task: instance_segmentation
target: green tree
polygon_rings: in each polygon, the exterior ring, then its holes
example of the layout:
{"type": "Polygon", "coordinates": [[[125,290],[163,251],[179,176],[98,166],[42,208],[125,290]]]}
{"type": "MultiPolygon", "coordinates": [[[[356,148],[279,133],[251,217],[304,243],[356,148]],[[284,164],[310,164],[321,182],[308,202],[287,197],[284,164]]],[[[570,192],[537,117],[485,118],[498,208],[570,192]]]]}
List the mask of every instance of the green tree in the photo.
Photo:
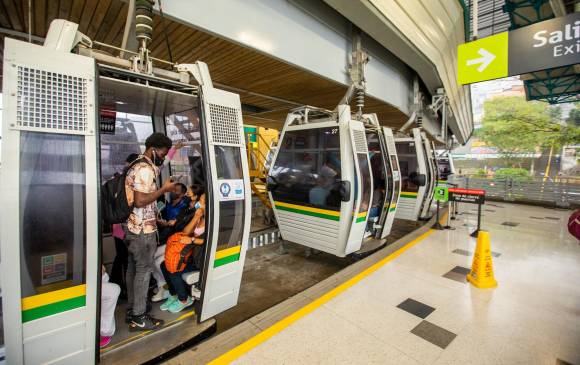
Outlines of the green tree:
{"type": "Polygon", "coordinates": [[[528,102],[522,97],[498,97],[484,102],[484,117],[482,121],[483,126],[477,131],[476,136],[491,146],[496,147],[506,160],[509,165],[516,165],[518,161],[515,155],[521,153],[530,153],[539,148],[548,148],[552,147],[557,151],[562,145],[580,143],[580,128],[574,125],[567,124],[560,121],[561,113],[559,108],[550,108],[547,104],[539,102],[528,102]]]}
{"type": "Polygon", "coordinates": [[[575,109],[570,110],[570,112],[566,121],[569,125],[573,126],[580,127],[580,102],[579,102],[575,104],[575,109]]]}
{"type": "Polygon", "coordinates": [[[499,168],[495,173],[495,177],[498,178],[510,178],[516,180],[529,180],[532,178],[529,171],[525,169],[521,168],[499,168]]]}

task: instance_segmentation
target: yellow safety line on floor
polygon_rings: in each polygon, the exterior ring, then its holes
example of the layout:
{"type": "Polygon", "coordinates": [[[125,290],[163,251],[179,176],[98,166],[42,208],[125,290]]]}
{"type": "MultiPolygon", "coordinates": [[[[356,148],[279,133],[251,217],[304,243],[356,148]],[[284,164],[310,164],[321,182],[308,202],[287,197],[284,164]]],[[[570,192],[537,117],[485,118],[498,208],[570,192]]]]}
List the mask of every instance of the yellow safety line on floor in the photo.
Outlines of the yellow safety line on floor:
{"type": "MultiPolygon", "coordinates": [[[[319,307],[354,285],[386,264],[393,260],[412,247],[436,231],[430,229],[401,248],[361,272],[352,278],[303,307],[241,344],[210,362],[211,365],[228,364],[269,339],[283,330],[290,325],[313,311],[319,307]]],[[[439,220],[445,222],[446,218],[446,214],[439,220]]]]}
{"type": "MultiPolygon", "coordinates": [[[[140,334],[130,337],[129,337],[122,341],[111,346],[109,346],[103,349],[105,351],[101,351],[101,353],[111,351],[121,346],[133,341],[137,339],[145,336],[150,333],[155,332],[152,330],[148,330],[138,333],[140,334]]],[[[194,315],[196,311],[192,310],[188,312],[169,322],[165,323],[161,329],[167,328],[176,323],[186,318],[194,315]]]]}

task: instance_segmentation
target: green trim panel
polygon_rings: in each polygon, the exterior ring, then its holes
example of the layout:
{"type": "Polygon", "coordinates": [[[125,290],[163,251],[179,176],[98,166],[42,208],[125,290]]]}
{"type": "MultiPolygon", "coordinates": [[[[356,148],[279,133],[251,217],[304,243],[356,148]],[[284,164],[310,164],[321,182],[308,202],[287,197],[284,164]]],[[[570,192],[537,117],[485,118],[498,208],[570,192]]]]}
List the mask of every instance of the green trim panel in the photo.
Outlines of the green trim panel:
{"type": "Polygon", "coordinates": [[[234,262],[238,261],[240,257],[240,253],[236,253],[236,254],[229,256],[224,257],[219,259],[214,260],[214,264],[213,267],[215,268],[234,262]]]}
{"type": "Polygon", "coordinates": [[[286,207],[278,205],[275,205],[276,209],[278,209],[290,212],[306,215],[312,216],[320,218],[327,219],[335,221],[339,221],[341,217],[337,216],[334,216],[321,213],[302,210],[286,207]]]}
{"type": "Polygon", "coordinates": [[[86,296],[81,296],[54,303],[39,307],[23,311],[22,314],[22,321],[23,323],[67,311],[77,308],[86,306],[86,296]]]}
{"type": "Polygon", "coordinates": [[[417,196],[415,195],[410,195],[402,193],[400,195],[401,198],[413,199],[417,199],[417,196]]]}
{"type": "Polygon", "coordinates": [[[366,214],[364,217],[360,217],[356,219],[356,223],[362,222],[366,220],[366,214]]]}

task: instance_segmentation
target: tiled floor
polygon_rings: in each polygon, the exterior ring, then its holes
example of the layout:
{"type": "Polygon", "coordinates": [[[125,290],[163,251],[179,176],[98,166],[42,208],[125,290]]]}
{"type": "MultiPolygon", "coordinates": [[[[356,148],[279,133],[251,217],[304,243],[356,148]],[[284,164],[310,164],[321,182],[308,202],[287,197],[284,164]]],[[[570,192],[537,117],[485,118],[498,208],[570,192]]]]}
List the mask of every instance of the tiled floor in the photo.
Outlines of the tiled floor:
{"type": "Polygon", "coordinates": [[[565,223],[571,211],[498,203],[496,212],[484,212],[482,227],[490,232],[492,248],[501,257],[494,257],[495,276],[499,285],[494,289],[476,289],[469,283],[444,277],[449,272],[461,277],[470,266],[475,248],[475,239],[469,236],[476,223],[476,216],[460,215],[452,224],[457,230],[434,232],[422,241],[362,280],[240,357],[235,362],[245,364],[370,364],[580,364],[580,245],[567,233],[565,223]],[[503,222],[515,222],[518,226],[505,226],[503,222]],[[552,217],[542,221],[533,217],[552,217]]]}

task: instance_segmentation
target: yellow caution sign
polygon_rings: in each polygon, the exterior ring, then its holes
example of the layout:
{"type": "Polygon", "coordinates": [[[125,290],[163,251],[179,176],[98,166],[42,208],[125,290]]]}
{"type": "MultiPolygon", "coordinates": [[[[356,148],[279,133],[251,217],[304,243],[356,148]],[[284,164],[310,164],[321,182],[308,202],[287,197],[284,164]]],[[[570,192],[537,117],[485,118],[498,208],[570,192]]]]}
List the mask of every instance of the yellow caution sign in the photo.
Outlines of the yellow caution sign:
{"type": "Polygon", "coordinates": [[[471,272],[467,276],[467,280],[477,288],[492,288],[497,286],[497,282],[494,277],[492,257],[489,234],[487,231],[479,231],[477,241],[475,253],[472,264],[471,272]]]}

